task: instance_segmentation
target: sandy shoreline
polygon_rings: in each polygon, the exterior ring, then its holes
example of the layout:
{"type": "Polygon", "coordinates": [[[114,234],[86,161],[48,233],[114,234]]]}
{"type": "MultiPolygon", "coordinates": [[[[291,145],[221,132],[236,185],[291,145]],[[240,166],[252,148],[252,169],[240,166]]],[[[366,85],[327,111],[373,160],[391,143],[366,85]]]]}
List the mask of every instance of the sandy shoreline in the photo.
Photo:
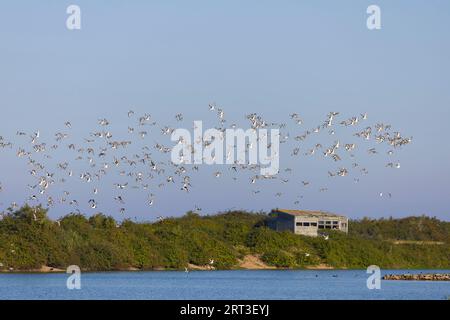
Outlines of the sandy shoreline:
{"type": "MultiPolygon", "coordinates": [[[[262,261],[260,255],[246,255],[243,259],[239,260],[237,265],[230,270],[315,270],[319,271],[322,270],[349,270],[346,268],[336,268],[326,264],[322,264],[307,266],[304,268],[293,269],[287,268],[280,268],[273,266],[271,266],[262,261]]],[[[103,272],[138,272],[161,271],[211,271],[217,269],[210,265],[200,265],[188,264],[186,269],[170,269],[166,268],[142,269],[131,267],[114,270],[110,270],[106,271],[102,270],[81,270],[86,273],[103,272]]],[[[66,273],[66,270],[43,265],[41,268],[35,269],[0,269],[0,274],[15,273],[66,273]]],[[[400,270],[415,270],[413,269],[397,269],[400,270]]]]}
{"type": "MultiPolygon", "coordinates": [[[[238,265],[230,270],[333,270],[333,267],[323,264],[315,266],[309,266],[303,269],[298,269],[280,268],[268,265],[263,262],[256,256],[247,256],[240,260],[238,265]]],[[[104,271],[88,270],[81,270],[84,272],[88,272],[92,273],[99,272],[138,272],[161,271],[186,271],[186,269],[189,271],[213,271],[217,269],[209,265],[200,266],[202,265],[187,264],[189,265],[184,269],[173,269],[163,268],[145,269],[133,268],[133,267],[122,269],[104,271]]],[[[54,268],[47,266],[43,266],[39,269],[5,270],[0,270],[0,274],[15,273],[65,273],[66,271],[62,269],[54,268]]]]}

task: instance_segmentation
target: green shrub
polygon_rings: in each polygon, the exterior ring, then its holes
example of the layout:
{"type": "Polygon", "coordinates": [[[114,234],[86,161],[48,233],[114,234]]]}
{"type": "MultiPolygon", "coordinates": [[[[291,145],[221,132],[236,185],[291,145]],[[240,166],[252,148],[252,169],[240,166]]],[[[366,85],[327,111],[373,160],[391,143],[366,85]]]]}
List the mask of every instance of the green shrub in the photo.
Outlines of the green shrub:
{"type": "Polygon", "coordinates": [[[17,270],[37,269],[44,265],[61,268],[74,264],[85,270],[114,270],[132,267],[143,269],[165,268],[182,269],[189,263],[202,266],[207,265],[214,259],[214,268],[225,269],[237,267],[238,260],[249,254],[258,254],[266,264],[286,268],[300,268],[324,263],[339,268],[365,268],[373,263],[383,268],[450,268],[450,223],[427,217],[412,217],[401,219],[366,219],[351,221],[348,235],[335,231],[328,231],[329,238],[300,236],[289,232],[277,232],[266,227],[268,215],[234,211],[211,216],[202,216],[191,212],[180,218],[172,218],[156,223],[136,223],[126,219],[120,225],[111,217],[99,214],[87,218],[81,214],[71,214],[61,218],[59,223],[48,219],[46,210],[40,207],[33,208],[27,206],[7,214],[0,221],[0,260],[3,270],[11,267],[17,270]],[[395,244],[393,240],[435,241],[434,245],[417,243],[395,244]]]}

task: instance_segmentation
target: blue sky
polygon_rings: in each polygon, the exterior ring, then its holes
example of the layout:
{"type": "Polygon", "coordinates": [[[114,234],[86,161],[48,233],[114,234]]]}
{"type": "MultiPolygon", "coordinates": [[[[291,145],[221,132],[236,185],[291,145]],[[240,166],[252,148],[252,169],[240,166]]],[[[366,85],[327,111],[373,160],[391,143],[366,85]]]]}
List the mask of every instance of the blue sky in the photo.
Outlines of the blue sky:
{"type": "MultiPolygon", "coordinates": [[[[73,135],[89,134],[98,118],[105,117],[115,124],[126,126],[126,112],[131,108],[138,114],[149,113],[161,123],[173,123],[174,114],[183,112],[188,127],[190,121],[211,119],[207,105],[213,101],[223,107],[229,119],[242,120],[245,114],[255,112],[275,121],[289,121],[289,113],[298,112],[311,127],[321,122],[329,111],[340,111],[344,119],[366,111],[373,122],[386,122],[413,139],[413,143],[400,152],[401,170],[378,169],[382,160],[361,185],[338,181],[327,193],[304,192],[301,208],[319,209],[343,213],[353,217],[403,216],[424,213],[448,220],[450,200],[450,150],[447,143],[450,113],[450,3],[446,1],[134,1],[1,1],[0,9],[0,134],[15,143],[15,131],[41,130],[43,136],[52,137],[68,119],[73,123],[73,135]],[[82,13],[82,30],[70,31],[65,28],[66,8],[71,4],[80,5],[82,13]],[[371,4],[380,5],[382,14],[382,30],[370,32],[366,27],[366,7],[371,4]],[[380,191],[393,193],[392,199],[386,200],[377,196],[380,191]]],[[[225,180],[219,183],[208,176],[202,176],[189,196],[173,191],[161,192],[153,209],[143,208],[139,200],[128,205],[131,217],[153,219],[158,215],[179,215],[199,204],[207,214],[233,207],[256,210],[293,206],[292,200],[303,191],[298,183],[284,190],[285,197],[250,197],[246,183],[238,184],[225,180]]],[[[19,202],[26,194],[26,163],[17,161],[13,152],[1,151],[0,182],[9,189],[0,195],[0,203],[19,202]]],[[[304,171],[305,179],[322,182],[324,169],[320,161],[304,171]]],[[[287,157],[280,159],[284,166],[302,168],[303,163],[287,157]]],[[[281,186],[265,185],[264,191],[273,195],[281,186]]],[[[102,211],[118,216],[113,206],[105,205],[102,211]]],[[[50,214],[55,217],[68,212],[54,209],[50,214]]],[[[83,194],[83,186],[73,192],[83,194]]]]}

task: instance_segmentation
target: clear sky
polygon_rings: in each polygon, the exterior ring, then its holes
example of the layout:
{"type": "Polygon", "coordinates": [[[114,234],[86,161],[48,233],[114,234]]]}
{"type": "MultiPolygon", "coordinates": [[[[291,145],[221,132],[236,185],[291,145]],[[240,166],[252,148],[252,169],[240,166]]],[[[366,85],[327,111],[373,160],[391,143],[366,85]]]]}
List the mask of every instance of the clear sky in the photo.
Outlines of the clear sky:
{"type": "MultiPolygon", "coordinates": [[[[361,185],[351,181],[331,183],[329,192],[317,192],[326,169],[319,160],[293,183],[283,189],[279,183],[265,185],[263,191],[272,195],[281,189],[283,197],[252,197],[247,181],[236,183],[230,179],[219,182],[207,176],[200,179],[189,195],[169,190],[159,193],[154,207],[146,208],[138,201],[127,204],[131,217],[153,219],[158,215],[179,215],[197,205],[203,207],[203,213],[212,213],[230,208],[257,210],[279,207],[292,208],[297,193],[305,194],[299,207],[306,209],[320,209],[346,214],[353,218],[365,216],[403,216],[423,213],[449,220],[450,194],[450,150],[449,146],[450,88],[450,1],[130,1],[18,1],[0,2],[0,135],[15,143],[17,129],[30,133],[38,129],[50,139],[69,119],[73,126],[71,134],[87,135],[97,126],[97,119],[106,117],[114,124],[123,124],[126,131],[128,110],[133,109],[137,115],[148,113],[162,123],[174,123],[174,115],[180,112],[185,116],[185,128],[194,120],[211,119],[207,104],[214,101],[224,109],[228,118],[241,121],[245,114],[255,112],[273,121],[289,121],[289,113],[297,112],[311,127],[322,122],[329,111],[340,111],[343,119],[366,112],[373,123],[386,122],[414,140],[397,157],[402,165],[400,170],[388,170],[380,160],[361,185]],[[71,4],[80,5],[82,14],[82,30],[70,31],[66,28],[66,7],[71,4]],[[369,31],[366,26],[366,7],[371,4],[380,5],[382,14],[382,30],[369,31]],[[301,179],[319,181],[313,192],[302,190],[301,179]],[[379,192],[392,192],[392,199],[378,197],[379,192]]],[[[1,208],[28,195],[26,161],[17,161],[13,151],[0,150],[0,181],[6,189],[0,196],[1,208]]],[[[302,169],[302,162],[288,157],[281,157],[282,166],[302,169]]],[[[103,211],[119,217],[113,206],[104,205],[103,211]]],[[[54,209],[50,212],[53,217],[68,213],[54,209]]],[[[80,187],[73,194],[86,192],[80,187]]]]}

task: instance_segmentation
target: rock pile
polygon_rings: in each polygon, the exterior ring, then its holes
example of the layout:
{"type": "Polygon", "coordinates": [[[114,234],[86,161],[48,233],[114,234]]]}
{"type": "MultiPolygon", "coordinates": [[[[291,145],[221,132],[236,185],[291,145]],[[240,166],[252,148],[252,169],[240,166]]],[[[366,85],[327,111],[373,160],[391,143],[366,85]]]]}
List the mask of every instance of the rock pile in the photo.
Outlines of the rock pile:
{"type": "Polygon", "coordinates": [[[381,279],[386,280],[404,280],[425,281],[450,281],[450,274],[389,274],[391,275],[386,275],[381,279]]]}

